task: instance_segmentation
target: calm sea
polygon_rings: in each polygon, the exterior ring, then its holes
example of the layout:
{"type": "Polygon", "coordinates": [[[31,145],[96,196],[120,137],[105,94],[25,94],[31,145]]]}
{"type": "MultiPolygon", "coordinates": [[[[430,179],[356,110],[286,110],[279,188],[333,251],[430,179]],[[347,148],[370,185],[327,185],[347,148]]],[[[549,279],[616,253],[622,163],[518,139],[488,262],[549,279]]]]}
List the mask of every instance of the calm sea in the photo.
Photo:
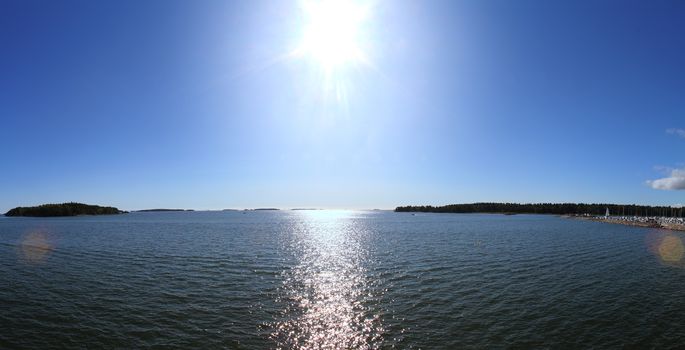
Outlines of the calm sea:
{"type": "Polygon", "coordinates": [[[350,349],[586,348],[682,348],[685,344],[685,276],[682,235],[678,233],[545,216],[515,215],[410,214],[379,211],[252,211],[248,212],[192,212],[134,213],[116,216],[60,218],[0,218],[0,348],[62,349],[66,348],[303,349],[350,349]]]}

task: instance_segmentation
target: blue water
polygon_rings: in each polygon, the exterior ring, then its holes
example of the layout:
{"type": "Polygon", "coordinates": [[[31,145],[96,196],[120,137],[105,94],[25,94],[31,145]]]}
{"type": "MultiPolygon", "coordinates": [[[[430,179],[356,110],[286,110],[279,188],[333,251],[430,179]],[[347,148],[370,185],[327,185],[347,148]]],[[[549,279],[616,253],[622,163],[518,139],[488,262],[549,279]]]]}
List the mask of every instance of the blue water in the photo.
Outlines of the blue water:
{"type": "Polygon", "coordinates": [[[247,212],[190,212],[136,213],[114,216],[59,218],[0,218],[0,348],[106,348],[347,349],[423,348],[428,349],[489,348],[679,348],[685,343],[685,274],[681,233],[545,216],[521,215],[416,214],[375,211],[255,211],[247,212]]]}

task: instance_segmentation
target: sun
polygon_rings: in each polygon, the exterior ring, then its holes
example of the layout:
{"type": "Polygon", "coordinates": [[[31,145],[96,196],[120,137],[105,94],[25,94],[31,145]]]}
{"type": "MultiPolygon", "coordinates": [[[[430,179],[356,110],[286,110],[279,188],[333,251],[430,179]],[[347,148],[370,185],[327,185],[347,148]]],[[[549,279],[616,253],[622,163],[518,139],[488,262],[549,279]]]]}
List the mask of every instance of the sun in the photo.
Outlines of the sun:
{"type": "Polygon", "coordinates": [[[337,67],[352,63],[357,63],[365,60],[363,51],[360,46],[363,38],[362,27],[367,15],[366,8],[353,1],[347,0],[323,0],[317,1],[310,0],[302,2],[302,9],[304,14],[303,33],[297,52],[314,60],[326,70],[331,70],[337,67]]]}

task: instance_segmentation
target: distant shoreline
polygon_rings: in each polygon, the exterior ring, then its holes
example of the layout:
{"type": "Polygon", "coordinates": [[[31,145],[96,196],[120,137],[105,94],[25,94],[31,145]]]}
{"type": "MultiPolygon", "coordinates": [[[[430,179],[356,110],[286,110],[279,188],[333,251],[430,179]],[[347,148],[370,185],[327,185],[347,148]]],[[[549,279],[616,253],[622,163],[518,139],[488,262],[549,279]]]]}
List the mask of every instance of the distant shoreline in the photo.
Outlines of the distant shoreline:
{"type": "Polygon", "coordinates": [[[614,217],[610,216],[606,217],[597,216],[593,217],[575,216],[565,216],[572,219],[592,221],[629,226],[663,229],[678,231],[685,231],[685,220],[682,218],[656,217],[626,217],[622,216],[614,217]]]}
{"type": "Polygon", "coordinates": [[[652,217],[685,217],[685,208],[680,207],[652,206],[629,204],[591,203],[526,203],[528,204],[514,203],[479,202],[475,203],[452,204],[441,206],[400,206],[395,209],[395,212],[423,212],[446,213],[478,213],[519,214],[544,214],[567,215],[579,215],[602,216],[608,211],[614,215],[619,214],[623,216],[652,217]]]}
{"type": "Polygon", "coordinates": [[[522,214],[545,215],[557,215],[563,217],[641,227],[685,231],[685,209],[681,207],[649,206],[630,204],[626,205],[622,204],[574,203],[532,203],[528,204],[510,203],[497,203],[484,202],[480,203],[454,204],[442,206],[413,206],[397,207],[394,212],[403,212],[456,213],[467,214],[472,213],[509,215],[522,214]],[[610,215],[610,213],[620,213],[620,215],[610,215]]]}
{"type": "Polygon", "coordinates": [[[143,209],[141,210],[137,210],[134,212],[171,212],[190,211],[196,211],[193,209],[143,209]]]}

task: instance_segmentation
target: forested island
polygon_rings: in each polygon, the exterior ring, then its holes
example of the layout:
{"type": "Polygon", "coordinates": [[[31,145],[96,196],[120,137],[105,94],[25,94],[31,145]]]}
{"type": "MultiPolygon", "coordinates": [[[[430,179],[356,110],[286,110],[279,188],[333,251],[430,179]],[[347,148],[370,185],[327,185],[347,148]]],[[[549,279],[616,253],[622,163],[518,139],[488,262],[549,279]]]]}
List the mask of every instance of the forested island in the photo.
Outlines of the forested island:
{"type": "Polygon", "coordinates": [[[126,212],[114,207],[106,207],[95,205],[90,205],[81,203],[69,202],[70,203],[52,204],[45,204],[37,206],[27,207],[17,207],[10,210],[4,216],[18,216],[41,217],[56,217],[67,216],[90,215],[104,215],[121,214],[126,212]]]}
{"type": "Polygon", "coordinates": [[[508,203],[486,203],[455,204],[440,206],[400,206],[395,209],[395,212],[422,212],[445,213],[488,213],[511,214],[545,214],[568,215],[591,215],[596,216],[605,215],[608,207],[610,215],[629,216],[683,217],[685,214],[683,207],[679,208],[663,206],[656,206],[609,204],[564,203],[534,203],[530,204],[508,203]]]}

